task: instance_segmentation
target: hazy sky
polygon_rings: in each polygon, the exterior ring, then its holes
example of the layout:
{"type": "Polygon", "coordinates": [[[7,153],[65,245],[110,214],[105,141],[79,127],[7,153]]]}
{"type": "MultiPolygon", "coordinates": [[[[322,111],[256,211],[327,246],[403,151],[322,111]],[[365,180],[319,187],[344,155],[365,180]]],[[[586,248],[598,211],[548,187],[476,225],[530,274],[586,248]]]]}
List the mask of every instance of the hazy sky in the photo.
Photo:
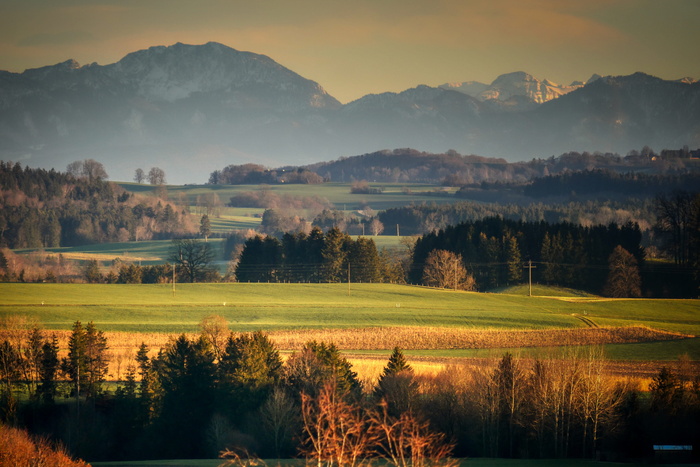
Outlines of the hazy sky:
{"type": "Polygon", "coordinates": [[[501,73],[523,70],[539,78],[567,84],[574,80],[586,80],[591,74],[618,75],[641,71],[670,80],[688,76],[700,78],[700,0],[241,0],[2,0],[0,7],[0,69],[18,72],[75,58],[81,65],[96,62],[103,65],[118,61],[127,53],[156,45],[170,45],[178,42],[197,44],[215,41],[237,49],[264,54],[303,76],[318,82],[331,94],[345,103],[369,93],[403,90],[421,84],[433,85],[472,80],[491,83],[501,73]]]}

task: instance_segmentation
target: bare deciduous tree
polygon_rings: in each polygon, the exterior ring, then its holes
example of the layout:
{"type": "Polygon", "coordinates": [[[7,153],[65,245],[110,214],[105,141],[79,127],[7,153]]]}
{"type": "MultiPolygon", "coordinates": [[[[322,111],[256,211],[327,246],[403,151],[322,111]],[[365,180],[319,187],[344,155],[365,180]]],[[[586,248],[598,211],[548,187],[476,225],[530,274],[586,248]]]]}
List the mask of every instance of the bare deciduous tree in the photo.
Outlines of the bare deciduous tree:
{"type": "Polygon", "coordinates": [[[221,356],[224,351],[229,333],[228,323],[224,317],[219,315],[208,315],[199,323],[201,336],[211,345],[213,353],[214,353],[215,361],[219,361],[221,356]]]}
{"type": "Polygon", "coordinates": [[[429,286],[445,288],[450,288],[456,290],[474,290],[475,286],[474,278],[467,271],[464,265],[461,255],[445,250],[434,250],[429,253],[424,269],[423,276],[423,283],[429,286]]]}
{"type": "Polygon", "coordinates": [[[443,434],[433,432],[428,422],[421,421],[411,412],[404,412],[399,418],[394,418],[389,415],[388,406],[385,402],[380,404],[379,409],[370,414],[370,419],[372,430],[375,434],[377,441],[378,454],[396,467],[423,467],[431,465],[438,465],[446,467],[455,467],[459,462],[450,458],[454,446],[446,442],[443,434]]]}
{"type": "Polygon", "coordinates": [[[371,234],[375,236],[376,236],[380,234],[384,231],[384,226],[382,222],[377,218],[375,218],[370,222],[369,226],[371,234]]]}
{"type": "Polygon", "coordinates": [[[143,169],[139,168],[135,169],[134,180],[137,183],[141,184],[146,179],[146,175],[143,169]]]}
{"type": "Polygon", "coordinates": [[[282,388],[276,387],[270,396],[260,409],[261,422],[272,436],[272,442],[275,452],[277,458],[281,458],[283,453],[284,447],[289,444],[298,425],[298,421],[297,410],[293,401],[282,388]]]}
{"type": "Polygon", "coordinates": [[[617,245],[608,259],[609,265],[609,274],[604,289],[605,295],[612,297],[641,297],[641,281],[639,269],[637,262],[633,255],[619,245],[617,245]]]}
{"type": "Polygon", "coordinates": [[[333,383],[326,383],[316,399],[302,393],[302,416],[304,439],[301,451],[308,459],[312,459],[321,467],[325,464],[349,467],[367,465],[375,447],[374,430],[370,430],[368,420],[359,406],[346,402],[333,383]]]}
{"type": "Polygon", "coordinates": [[[165,172],[161,169],[157,167],[152,167],[149,171],[147,176],[148,180],[151,185],[164,185],[166,182],[165,176],[165,172]]]}
{"type": "Polygon", "coordinates": [[[67,166],[67,173],[77,178],[85,178],[90,181],[107,179],[108,175],[103,164],[93,159],[87,159],[83,161],[74,161],[67,166]]]}

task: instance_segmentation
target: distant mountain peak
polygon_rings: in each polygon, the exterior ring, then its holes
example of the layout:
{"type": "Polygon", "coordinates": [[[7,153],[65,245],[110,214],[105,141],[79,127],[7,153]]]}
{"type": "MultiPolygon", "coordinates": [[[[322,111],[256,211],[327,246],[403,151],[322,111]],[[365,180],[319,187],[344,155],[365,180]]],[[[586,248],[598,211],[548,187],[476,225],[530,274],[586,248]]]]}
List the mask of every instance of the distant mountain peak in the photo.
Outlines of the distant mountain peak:
{"type": "MultiPolygon", "coordinates": [[[[585,85],[582,81],[576,81],[570,85],[560,85],[548,79],[540,81],[532,75],[523,71],[517,71],[500,75],[489,85],[472,81],[460,83],[450,83],[439,86],[444,89],[452,89],[469,95],[483,102],[488,102],[510,111],[518,111],[529,110],[535,105],[550,101],[581,87],[585,85]]],[[[593,75],[597,80],[599,75],[593,75]]],[[[594,80],[593,76],[588,82],[594,80]]]]}
{"type": "Polygon", "coordinates": [[[263,102],[272,98],[274,94],[283,93],[287,98],[279,103],[279,109],[302,106],[307,103],[314,107],[337,107],[341,103],[326,93],[320,85],[297,74],[264,55],[240,51],[216,42],[209,42],[202,45],[192,45],[179,43],[169,46],[157,46],[131,53],[116,63],[108,66],[119,78],[137,86],[139,95],[151,99],[172,102],[188,98],[196,94],[218,92],[229,93],[234,101],[241,98],[244,91],[257,93],[253,99],[247,99],[249,103],[254,101],[263,102]],[[294,95],[300,100],[296,103],[289,99],[294,95]]]}
{"type": "Polygon", "coordinates": [[[492,82],[492,86],[498,85],[502,85],[508,83],[516,83],[537,81],[533,76],[525,72],[521,71],[512,72],[500,75],[492,82]]]}
{"type": "Polygon", "coordinates": [[[566,86],[519,71],[502,74],[489,84],[472,81],[446,84],[438,88],[421,85],[401,92],[369,95],[344,105],[326,93],[320,85],[288,69],[266,56],[237,50],[214,41],[199,45],[179,43],[136,51],[109,65],[81,65],[74,60],[18,73],[0,71],[0,160],[26,160],[33,165],[60,169],[80,158],[100,158],[113,179],[129,180],[134,169],[158,166],[166,170],[170,181],[191,182],[204,179],[224,161],[234,164],[254,161],[267,165],[310,163],[331,156],[367,153],[382,148],[413,147],[422,151],[443,152],[450,148],[460,152],[508,158],[540,157],[577,149],[623,152],[648,145],[656,149],[700,145],[700,88],[693,79],[666,81],[642,73],[616,77],[593,75],[585,84],[581,81],[566,86]]]}

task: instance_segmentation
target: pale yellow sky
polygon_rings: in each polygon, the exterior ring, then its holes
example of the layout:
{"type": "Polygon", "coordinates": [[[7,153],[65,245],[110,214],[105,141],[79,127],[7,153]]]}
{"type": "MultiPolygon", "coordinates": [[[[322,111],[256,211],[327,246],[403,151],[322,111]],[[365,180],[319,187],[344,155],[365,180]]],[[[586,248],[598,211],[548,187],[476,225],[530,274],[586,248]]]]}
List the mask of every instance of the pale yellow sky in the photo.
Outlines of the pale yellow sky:
{"type": "Polygon", "coordinates": [[[670,80],[688,76],[700,78],[700,27],[700,0],[418,0],[357,0],[353,2],[330,0],[116,0],[3,0],[0,6],[0,69],[18,72],[75,58],[80,64],[116,62],[126,54],[149,46],[182,43],[197,44],[215,41],[240,50],[264,54],[305,77],[316,81],[343,103],[372,92],[399,91],[421,84],[432,85],[471,80],[490,82],[504,72],[525,71],[541,79],[567,84],[574,80],[585,80],[593,73],[617,75],[641,71],[670,80]]]}

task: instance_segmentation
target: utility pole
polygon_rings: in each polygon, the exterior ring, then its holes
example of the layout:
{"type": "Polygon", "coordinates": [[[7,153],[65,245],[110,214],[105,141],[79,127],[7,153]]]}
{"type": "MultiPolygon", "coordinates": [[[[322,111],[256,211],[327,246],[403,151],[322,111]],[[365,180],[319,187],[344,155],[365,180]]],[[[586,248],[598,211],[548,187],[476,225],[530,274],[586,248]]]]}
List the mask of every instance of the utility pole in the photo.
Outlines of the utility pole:
{"type": "Polygon", "coordinates": [[[454,291],[457,291],[457,258],[455,258],[454,265],[454,291]]]}
{"type": "Polygon", "coordinates": [[[532,265],[532,260],[529,260],[527,265],[523,267],[529,269],[529,297],[532,297],[532,269],[537,267],[532,265]]]}
{"type": "Polygon", "coordinates": [[[348,263],[347,279],[348,285],[348,296],[352,295],[351,294],[350,281],[351,277],[350,272],[350,264],[348,263]]]}
{"type": "Polygon", "coordinates": [[[399,225],[397,222],[396,227],[397,237],[399,237],[400,236],[400,232],[399,225]]]}

